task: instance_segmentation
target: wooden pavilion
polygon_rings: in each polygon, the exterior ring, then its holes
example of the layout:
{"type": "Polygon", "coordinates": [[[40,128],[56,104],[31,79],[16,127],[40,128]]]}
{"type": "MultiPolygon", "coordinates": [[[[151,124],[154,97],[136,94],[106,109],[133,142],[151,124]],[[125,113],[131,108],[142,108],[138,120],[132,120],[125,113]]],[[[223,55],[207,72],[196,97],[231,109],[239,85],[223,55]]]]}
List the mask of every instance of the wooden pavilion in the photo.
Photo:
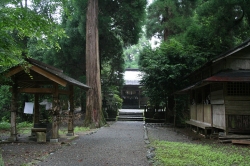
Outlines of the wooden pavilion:
{"type": "Polygon", "coordinates": [[[12,94],[11,109],[11,134],[9,140],[12,141],[16,141],[17,139],[16,119],[17,109],[17,97],[18,93],[25,93],[34,94],[34,111],[33,116],[34,128],[39,122],[39,94],[49,94],[53,96],[52,103],[52,108],[51,112],[52,120],[52,126],[51,133],[50,142],[58,142],[59,134],[58,135],[59,123],[59,113],[61,109],[59,95],[67,95],[69,100],[70,106],[69,110],[68,123],[68,135],[74,135],[73,119],[74,113],[74,94],[73,90],[75,86],[87,91],[90,87],[76,80],[65,75],[62,70],[58,69],[54,67],[33,59],[29,58],[25,59],[27,63],[26,65],[21,64],[11,68],[12,69],[7,70],[5,76],[12,80],[4,83],[12,86],[11,90],[12,94]]]}
{"type": "Polygon", "coordinates": [[[199,131],[199,129],[203,130],[206,136],[208,130],[224,132],[225,134],[234,133],[243,133],[245,134],[250,133],[250,40],[244,41],[244,43],[208,62],[188,76],[189,81],[191,85],[175,93],[179,94],[184,93],[189,94],[189,103],[190,119],[186,123],[194,127],[199,131]]]}

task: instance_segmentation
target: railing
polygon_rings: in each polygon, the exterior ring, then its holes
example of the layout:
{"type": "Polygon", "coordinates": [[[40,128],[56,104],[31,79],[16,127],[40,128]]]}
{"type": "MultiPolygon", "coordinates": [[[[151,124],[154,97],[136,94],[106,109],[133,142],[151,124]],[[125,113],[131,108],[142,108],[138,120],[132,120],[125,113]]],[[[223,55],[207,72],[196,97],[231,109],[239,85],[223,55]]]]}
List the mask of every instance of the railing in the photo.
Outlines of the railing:
{"type": "Polygon", "coordinates": [[[166,111],[165,107],[159,107],[145,106],[144,109],[144,114],[145,122],[148,123],[161,123],[165,122],[166,118],[166,111]]]}

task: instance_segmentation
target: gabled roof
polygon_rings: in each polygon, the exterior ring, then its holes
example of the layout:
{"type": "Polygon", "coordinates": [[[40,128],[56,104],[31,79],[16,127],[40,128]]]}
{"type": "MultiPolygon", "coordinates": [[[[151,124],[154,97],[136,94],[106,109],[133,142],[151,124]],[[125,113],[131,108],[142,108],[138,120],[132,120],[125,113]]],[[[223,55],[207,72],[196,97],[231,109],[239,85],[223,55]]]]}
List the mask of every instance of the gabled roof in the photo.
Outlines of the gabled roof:
{"type": "Polygon", "coordinates": [[[250,70],[239,70],[235,71],[233,70],[227,70],[218,73],[194,84],[176,92],[174,93],[177,94],[184,94],[193,89],[195,89],[208,84],[212,82],[250,82],[250,70]]]}
{"type": "Polygon", "coordinates": [[[202,65],[202,66],[186,76],[185,76],[186,78],[200,70],[204,68],[213,64],[214,63],[224,59],[233,54],[244,49],[250,45],[250,39],[247,40],[241,44],[223,53],[211,60],[202,65]]]}
{"type": "Polygon", "coordinates": [[[33,86],[32,83],[37,81],[37,82],[42,80],[43,81],[51,81],[56,83],[65,87],[65,86],[69,84],[77,86],[80,88],[85,89],[89,89],[90,87],[68,76],[64,74],[62,70],[59,69],[41,62],[33,59],[31,58],[27,58],[25,59],[29,64],[27,68],[25,68],[20,65],[18,65],[8,70],[6,76],[9,77],[16,75],[19,75],[20,80],[21,78],[23,79],[19,86],[23,86],[27,87],[29,83],[31,87],[33,86]],[[28,70],[29,72],[35,74],[33,73],[39,74],[35,77],[37,78],[32,78],[33,76],[34,75],[30,74],[31,78],[29,79],[28,80],[27,74],[23,74],[28,72],[24,70],[28,70]]]}
{"type": "Polygon", "coordinates": [[[141,76],[141,72],[137,69],[126,69],[124,75],[125,85],[140,85],[141,76]]]}
{"type": "Polygon", "coordinates": [[[233,71],[235,70],[231,70],[229,71],[224,71],[216,74],[210,77],[203,80],[205,82],[250,82],[250,70],[241,70],[233,71]]]}

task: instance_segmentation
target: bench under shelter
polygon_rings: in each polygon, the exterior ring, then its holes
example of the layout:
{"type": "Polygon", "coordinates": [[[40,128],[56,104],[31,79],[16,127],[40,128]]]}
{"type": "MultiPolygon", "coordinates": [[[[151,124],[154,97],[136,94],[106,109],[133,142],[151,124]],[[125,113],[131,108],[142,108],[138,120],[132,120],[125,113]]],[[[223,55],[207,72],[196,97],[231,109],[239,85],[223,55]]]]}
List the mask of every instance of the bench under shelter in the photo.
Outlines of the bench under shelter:
{"type": "Polygon", "coordinates": [[[73,116],[74,118],[74,87],[78,87],[86,91],[90,88],[90,87],[64,74],[63,71],[50,65],[44,63],[31,58],[26,58],[25,60],[26,62],[15,66],[9,69],[4,72],[4,77],[9,78],[4,80],[1,84],[9,85],[12,86],[11,91],[12,95],[11,104],[11,125],[9,141],[17,141],[17,130],[16,126],[17,106],[17,97],[19,93],[23,93],[34,94],[34,104],[33,121],[34,125],[31,132],[46,132],[45,128],[38,127],[40,122],[39,121],[39,96],[46,94],[52,96],[51,123],[52,123],[51,130],[50,142],[58,142],[59,136],[59,111],[61,110],[60,99],[59,100],[60,95],[67,95],[70,105],[69,109],[68,122],[68,131],[67,135],[72,136],[74,135],[73,116]]]}

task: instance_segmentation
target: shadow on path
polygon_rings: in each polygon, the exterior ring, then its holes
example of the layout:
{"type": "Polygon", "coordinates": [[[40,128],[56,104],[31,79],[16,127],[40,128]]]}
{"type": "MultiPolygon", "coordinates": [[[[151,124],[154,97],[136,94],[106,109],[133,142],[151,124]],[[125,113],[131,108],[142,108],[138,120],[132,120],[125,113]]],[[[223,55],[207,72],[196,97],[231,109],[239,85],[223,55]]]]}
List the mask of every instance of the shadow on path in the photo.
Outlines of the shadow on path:
{"type": "Polygon", "coordinates": [[[72,141],[69,145],[59,150],[53,154],[48,156],[44,161],[38,163],[38,165],[51,166],[59,165],[62,166],[67,166],[71,165],[78,166],[138,166],[148,166],[149,164],[146,158],[147,149],[144,140],[144,133],[143,122],[116,122],[108,127],[103,127],[96,132],[95,133],[83,136],[79,136],[79,139],[72,141]]]}

